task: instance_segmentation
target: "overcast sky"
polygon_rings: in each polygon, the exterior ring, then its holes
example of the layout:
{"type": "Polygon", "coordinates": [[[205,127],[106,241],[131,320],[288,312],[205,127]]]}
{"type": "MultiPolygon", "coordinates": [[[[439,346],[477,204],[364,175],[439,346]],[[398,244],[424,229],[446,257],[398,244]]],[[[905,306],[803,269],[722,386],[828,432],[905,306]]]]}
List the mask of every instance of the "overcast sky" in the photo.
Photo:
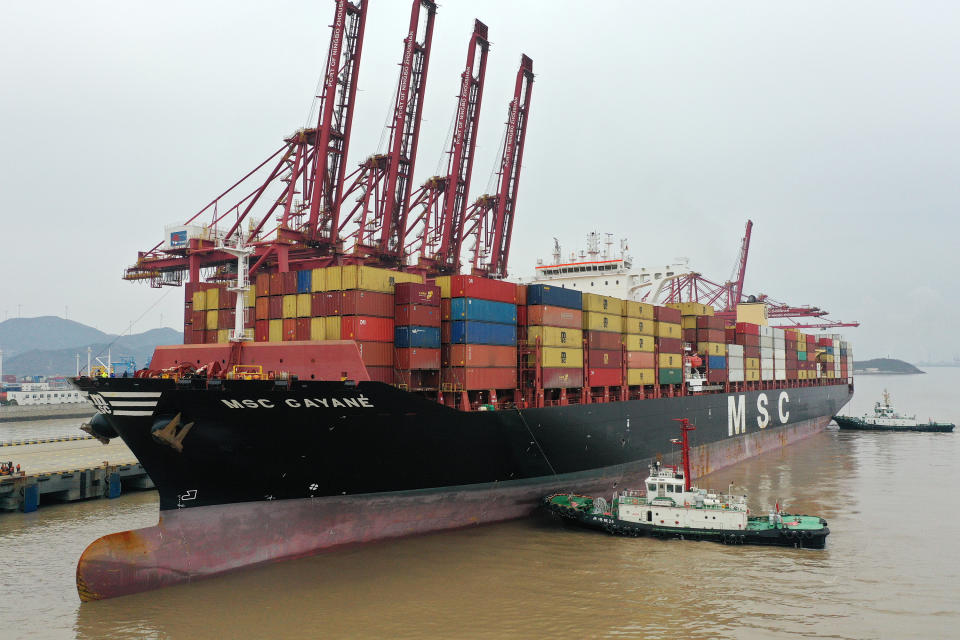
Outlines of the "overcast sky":
{"type": "MultiPolygon", "coordinates": [[[[959,355],[957,277],[960,123],[960,2],[696,2],[674,3],[475,0],[443,3],[438,10],[415,184],[435,172],[443,154],[473,17],[489,24],[491,45],[472,194],[483,191],[493,169],[520,53],[533,57],[536,76],[510,261],[511,274],[524,277],[559,237],[565,252],[582,247],[590,230],[628,237],[636,265],[656,265],[686,255],[697,270],[720,282],[730,277],[746,219],[755,221],[745,289],[792,303],[819,305],[839,320],[860,320],[862,328],[846,330],[858,357],[885,356],[941,360],[959,355]]],[[[330,0],[254,2],[92,0],[4,3],[0,26],[0,317],[63,315],[110,332],[182,325],[182,289],[156,289],[121,281],[122,270],[161,239],[164,225],[181,222],[280,146],[283,136],[304,125],[326,55],[333,4],[330,0]]],[[[406,0],[372,0],[369,10],[349,168],[376,150],[391,103],[410,5],[406,0]]]]}

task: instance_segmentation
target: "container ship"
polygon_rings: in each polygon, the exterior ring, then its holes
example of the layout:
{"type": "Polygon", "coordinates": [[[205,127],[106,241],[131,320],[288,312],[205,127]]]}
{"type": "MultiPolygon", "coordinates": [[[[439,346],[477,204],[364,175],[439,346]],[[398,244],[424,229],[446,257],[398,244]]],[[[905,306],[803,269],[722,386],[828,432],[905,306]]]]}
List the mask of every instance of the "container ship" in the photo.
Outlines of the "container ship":
{"type": "MultiPolygon", "coordinates": [[[[474,22],[460,85],[446,176],[434,176],[414,190],[411,181],[436,5],[414,0],[404,48],[389,150],[369,157],[350,175],[344,170],[368,3],[337,0],[317,124],[286,137],[282,148],[184,224],[167,227],[164,242],[140,254],[125,276],[157,286],[183,285],[185,344],[157,347],[149,367],[130,377],[79,376],[73,380],[99,411],[88,428],[104,440],[119,436],[131,448],[159,490],[160,516],[156,526],[107,535],[88,546],[77,565],[77,586],[82,601],[108,598],[202,578],[250,565],[311,554],[329,548],[526,516],[546,494],[564,491],[602,495],[639,482],[675,428],[674,418],[688,417],[698,429],[690,460],[695,477],[821,431],[853,394],[851,346],[837,338],[768,326],[769,303],[736,295],[724,305],[679,299],[662,305],[647,297],[654,281],[634,272],[624,256],[597,261],[596,256],[538,265],[536,279],[524,284],[505,280],[533,79],[532,60],[523,55],[508,108],[497,192],[467,199],[488,48],[486,24],[474,22]]],[[[683,272],[660,277],[676,295],[683,272]]]]}

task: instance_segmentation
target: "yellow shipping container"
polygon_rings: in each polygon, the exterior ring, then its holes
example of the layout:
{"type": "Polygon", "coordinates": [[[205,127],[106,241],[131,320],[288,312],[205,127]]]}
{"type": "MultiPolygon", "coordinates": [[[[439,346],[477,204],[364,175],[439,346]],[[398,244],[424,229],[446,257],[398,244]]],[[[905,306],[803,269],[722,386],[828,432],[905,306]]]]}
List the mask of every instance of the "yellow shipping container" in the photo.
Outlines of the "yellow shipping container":
{"type": "Polygon", "coordinates": [[[312,317],[310,325],[310,339],[317,341],[325,339],[325,317],[312,317]]]}
{"type": "Polygon", "coordinates": [[[623,322],[624,326],[623,332],[627,334],[654,335],[654,321],[630,316],[624,318],[623,322]]]}
{"type": "Polygon", "coordinates": [[[423,279],[419,275],[375,267],[352,265],[342,267],[342,290],[349,290],[356,289],[388,293],[393,293],[397,282],[413,282],[422,283],[423,279]]]}
{"type": "Polygon", "coordinates": [[[324,340],[337,340],[341,339],[341,316],[330,316],[323,318],[325,327],[324,340]]]}
{"type": "Polygon", "coordinates": [[[282,319],[269,319],[268,341],[273,342],[281,342],[283,337],[282,324],[282,319]]]}
{"type": "Polygon", "coordinates": [[[727,345],[724,343],[698,342],[697,349],[701,355],[716,356],[725,356],[727,353],[727,345]]]}
{"type": "Polygon", "coordinates": [[[697,329],[697,320],[698,316],[681,316],[681,329],[697,329]]]}
{"type": "Polygon", "coordinates": [[[440,276],[434,279],[434,284],[440,288],[440,292],[441,298],[450,298],[450,280],[451,276],[440,276]]]}
{"type": "Polygon", "coordinates": [[[220,298],[219,295],[219,289],[207,289],[205,292],[205,310],[219,309],[220,298]]]}
{"type": "Polygon", "coordinates": [[[655,369],[627,369],[627,384],[631,386],[650,385],[655,384],[655,369]]]}
{"type": "MultiPolygon", "coordinates": [[[[583,368],[583,352],[582,348],[575,349],[571,348],[545,347],[541,349],[542,359],[542,366],[552,368],[583,368]]],[[[528,358],[528,362],[531,366],[535,365],[536,354],[531,354],[528,358]]]]}
{"type": "Polygon", "coordinates": [[[584,311],[582,315],[583,321],[582,325],[584,329],[595,331],[602,331],[622,333],[623,325],[623,317],[619,315],[608,314],[591,311],[584,311]]]}
{"type": "Polygon", "coordinates": [[[659,368],[681,368],[683,365],[682,360],[682,356],[678,354],[659,354],[658,361],[659,368]]]}
{"type": "Polygon", "coordinates": [[[323,279],[325,291],[336,291],[343,290],[342,273],[343,267],[339,266],[324,267],[324,274],[323,279]]]}
{"type": "Polygon", "coordinates": [[[311,294],[297,294],[296,299],[296,316],[299,318],[311,317],[311,294]]]}
{"type": "Polygon", "coordinates": [[[255,307],[256,289],[256,284],[251,283],[244,297],[245,307],[255,307]]]}
{"type": "Polygon", "coordinates": [[[669,303],[664,306],[671,308],[679,309],[682,316],[713,316],[715,312],[713,307],[699,303],[693,302],[682,302],[680,303],[669,303]]]}
{"type": "Polygon", "coordinates": [[[627,351],[654,352],[655,340],[654,336],[643,335],[629,334],[624,336],[624,341],[627,351]]]}
{"type": "Polygon", "coordinates": [[[597,294],[585,293],[582,296],[582,310],[587,311],[598,312],[619,315],[623,315],[623,306],[624,300],[609,296],[602,296],[597,294]]]}
{"type": "Polygon", "coordinates": [[[760,373],[759,369],[746,369],[745,372],[745,381],[760,381],[760,373]]]}
{"type": "Polygon", "coordinates": [[[231,329],[220,329],[217,333],[217,343],[228,343],[230,340],[231,329]]]}
{"type": "Polygon", "coordinates": [[[214,330],[218,329],[218,310],[215,309],[206,311],[206,330],[214,330]]]}
{"type": "Polygon", "coordinates": [[[648,320],[653,320],[654,316],[654,305],[650,304],[633,301],[624,301],[624,315],[628,317],[633,317],[648,320]]]}
{"type": "Polygon", "coordinates": [[[326,286],[326,268],[316,268],[312,270],[311,277],[311,292],[323,292],[327,291],[326,286]]]}
{"type": "Polygon", "coordinates": [[[193,291],[192,300],[192,307],[193,311],[201,311],[206,310],[205,305],[205,291],[201,290],[193,291]]]}
{"type": "Polygon", "coordinates": [[[297,294],[289,294],[282,296],[282,318],[297,318],[297,294]]]}
{"type": "Polygon", "coordinates": [[[674,338],[678,339],[682,337],[681,324],[659,322],[655,322],[655,333],[656,337],[667,338],[674,338]]]}
{"type": "Polygon", "coordinates": [[[760,358],[745,358],[745,370],[759,370],[760,364],[760,358]]]}
{"type": "Polygon", "coordinates": [[[528,329],[528,344],[534,345],[539,337],[541,345],[553,347],[565,347],[582,348],[582,331],[577,329],[573,329],[543,326],[530,326],[528,329]]]}

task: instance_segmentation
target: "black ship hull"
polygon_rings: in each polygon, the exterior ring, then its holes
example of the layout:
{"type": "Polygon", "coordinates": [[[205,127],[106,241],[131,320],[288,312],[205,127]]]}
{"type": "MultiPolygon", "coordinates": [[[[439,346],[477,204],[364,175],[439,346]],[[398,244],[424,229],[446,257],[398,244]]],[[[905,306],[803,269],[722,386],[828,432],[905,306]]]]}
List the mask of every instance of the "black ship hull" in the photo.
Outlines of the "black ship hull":
{"type": "Polygon", "coordinates": [[[158,526],[102,538],[87,549],[77,569],[82,599],[112,597],[205,576],[256,563],[312,553],[329,547],[520,517],[530,513],[546,493],[569,490],[605,494],[643,478],[651,458],[668,448],[677,428],[673,418],[686,417],[696,426],[691,454],[696,477],[821,431],[854,392],[847,384],[512,410],[461,412],[386,384],[294,381],[283,387],[272,382],[228,380],[209,386],[202,380],[134,379],[78,379],[105,420],[134,452],[159,490],[161,517],[158,526]]]}

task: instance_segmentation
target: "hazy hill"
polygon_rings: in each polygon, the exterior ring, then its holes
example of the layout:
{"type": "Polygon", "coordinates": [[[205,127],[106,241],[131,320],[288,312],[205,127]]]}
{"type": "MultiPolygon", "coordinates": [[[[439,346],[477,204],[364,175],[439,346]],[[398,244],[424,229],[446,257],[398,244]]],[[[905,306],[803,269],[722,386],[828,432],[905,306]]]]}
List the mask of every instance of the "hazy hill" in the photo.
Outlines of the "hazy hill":
{"type": "Polygon", "coordinates": [[[80,354],[81,367],[85,367],[87,347],[91,347],[93,356],[99,355],[105,360],[109,348],[115,362],[121,357],[133,356],[138,367],[144,366],[158,344],[182,344],[183,337],[181,332],[168,328],[152,329],[142,333],[116,337],[80,323],[53,316],[10,319],[0,324],[0,346],[3,350],[3,373],[17,375],[74,375],[76,366],[76,353],[80,354]]]}
{"type": "Polygon", "coordinates": [[[854,373],[863,373],[867,372],[874,373],[920,374],[926,373],[913,365],[902,360],[886,358],[878,358],[870,360],[858,361],[854,362],[854,373]]]}

